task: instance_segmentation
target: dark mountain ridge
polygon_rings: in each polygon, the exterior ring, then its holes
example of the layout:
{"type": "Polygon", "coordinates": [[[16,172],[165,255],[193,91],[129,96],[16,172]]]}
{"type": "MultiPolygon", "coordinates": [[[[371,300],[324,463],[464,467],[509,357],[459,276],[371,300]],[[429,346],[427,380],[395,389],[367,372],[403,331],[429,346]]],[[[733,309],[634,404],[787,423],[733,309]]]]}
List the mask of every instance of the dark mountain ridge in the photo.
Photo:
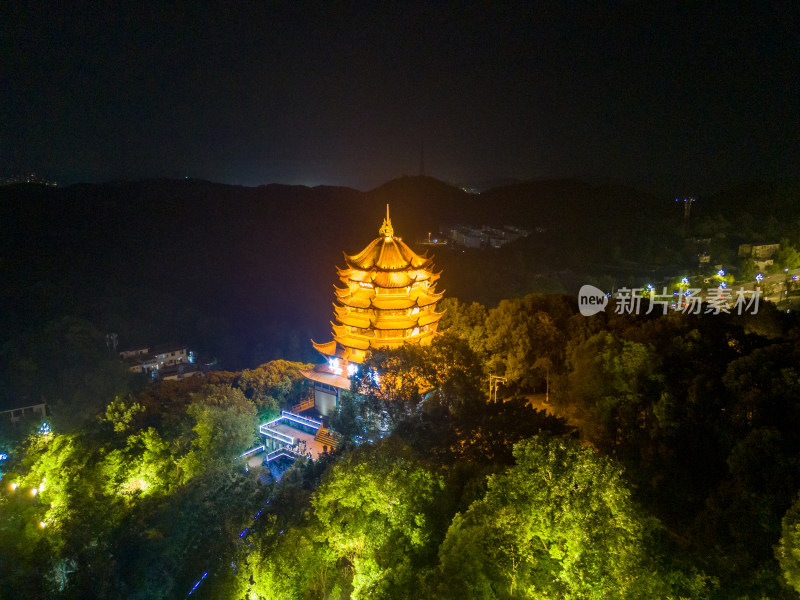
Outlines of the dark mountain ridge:
{"type": "MultiPolygon", "coordinates": [[[[534,231],[531,236],[500,251],[461,257],[440,249],[435,262],[445,270],[439,287],[465,300],[495,301],[500,298],[532,291],[530,276],[572,269],[580,279],[590,263],[656,262],[662,247],[681,246],[683,211],[671,200],[617,185],[593,185],[569,179],[522,182],[473,194],[428,177],[402,177],[366,193],[345,187],[268,185],[251,188],[190,179],[76,185],[60,188],[27,185],[0,187],[0,272],[2,276],[2,324],[9,335],[36,327],[62,314],[80,314],[102,330],[118,332],[122,346],[182,339],[225,357],[230,367],[250,366],[280,355],[314,359],[307,338],[323,340],[329,336],[335,265],[343,265],[342,252],[356,253],[375,237],[389,203],[396,233],[412,243],[446,223],[517,225],[534,231]]],[[[725,211],[728,197],[736,210],[747,207],[747,197],[778,198],[765,206],[775,212],[797,204],[791,195],[780,196],[767,186],[757,184],[699,201],[692,216],[725,211]]]]}

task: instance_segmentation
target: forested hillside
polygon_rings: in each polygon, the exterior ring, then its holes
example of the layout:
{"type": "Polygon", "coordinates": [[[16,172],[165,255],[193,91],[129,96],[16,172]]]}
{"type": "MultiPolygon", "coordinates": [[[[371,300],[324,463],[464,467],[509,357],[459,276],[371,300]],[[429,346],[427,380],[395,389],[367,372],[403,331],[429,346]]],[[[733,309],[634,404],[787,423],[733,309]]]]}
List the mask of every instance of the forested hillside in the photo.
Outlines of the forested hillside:
{"type": "Polygon", "coordinates": [[[537,597],[773,599],[797,597],[800,464],[797,438],[800,342],[796,318],[765,306],[755,315],[617,315],[611,311],[588,318],[577,314],[574,298],[531,295],[502,301],[494,308],[448,299],[441,337],[430,347],[374,353],[359,378],[331,422],[345,440],[336,453],[312,464],[299,459],[278,484],[265,484],[233,458],[255,443],[255,426],[299,394],[298,364],[279,362],[240,372],[220,372],[182,383],[147,384],[120,377],[116,391],[83,387],[95,404],[71,420],[56,412],[47,432],[36,423],[3,434],[8,456],[0,498],[3,589],[12,597],[105,597],[180,598],[200,582],[193,595],[200,598],[504,598],[537,597]],[[487,375],[505,375],[496,403],[487,401],[487,375]],[[549,382],[550,403],[541,404],[549,382]]]}

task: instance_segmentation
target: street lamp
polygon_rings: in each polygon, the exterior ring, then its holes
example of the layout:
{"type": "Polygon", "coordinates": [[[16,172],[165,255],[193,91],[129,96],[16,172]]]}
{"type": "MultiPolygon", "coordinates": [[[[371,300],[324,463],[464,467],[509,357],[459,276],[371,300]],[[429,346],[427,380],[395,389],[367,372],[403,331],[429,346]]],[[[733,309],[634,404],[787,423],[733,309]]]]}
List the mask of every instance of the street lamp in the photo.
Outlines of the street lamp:
{"type": "Polygon", "coordinates": [[[508,380],[504,377],[494,375],[490,375],[489,400],[491,403],[492,399],[492,392],[494,389],[494,401],[497,402],[497,388],[500,383],[506,384],[508,380]]]}

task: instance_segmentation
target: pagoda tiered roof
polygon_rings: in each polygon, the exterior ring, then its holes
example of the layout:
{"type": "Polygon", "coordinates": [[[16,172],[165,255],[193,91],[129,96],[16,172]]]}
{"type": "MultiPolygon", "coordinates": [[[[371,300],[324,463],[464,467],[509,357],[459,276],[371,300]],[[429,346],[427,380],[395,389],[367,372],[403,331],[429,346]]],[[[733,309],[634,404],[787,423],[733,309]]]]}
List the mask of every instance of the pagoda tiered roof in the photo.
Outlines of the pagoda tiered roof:
{"type": "Polygon", "coordinates": [[[436,303],[441,300],[443,293],[438,293],[430,289],[412,288],[408,294],[377,294],[374,288],[366,288],[358,286],[352,288],[335,288],[336,297],[343,305],[356,308],[372,308],[380,310],[390,310],[413,309],[414,307],[423,308],[436,303]]]}
{"type": "Polygon", "coordinates": [[[432,341],[442,314],[435,311],[435,305],[444,295],[434,289],[441,274],[434,272],[432,258],[426,253],[420,256],[394,234],[387,208],[387,215],[379,231],[380,237],[376,238],[362,252],[352,255],[344,254],[346,267],[336,269],[344,288],[334,287],[335,298],[334,313],[337,322],[332,324],[334,340],[324,344],[312,342],[317,350],[326,356],[352,362],[362,363],[370,349],[398,347],[405,343],[427,344],[432,341]]]}
{"type": "Polygon", "coordinates": [[[414,284],[426,281],[430,284],[439,279],[440,274],[423,269],[389,270],[374,268],[367,270],[349,268],[345,269],[338,269],[338,274],[341,281],[346,284],[351,282],[358,283],[369,283],[380,288],[399,288],[408,287],[414,284]]]}
{"type": "MultiPolygon", "coordinates": [[[[345,260],[349,267],[356,270],[370,270],[374,268],[379,270],[392,271],[415,269],[421,269],[425,270],[431,267],[432,259],[425,254],[421,256],[413,252],[410,247],[399,238],[393,237],[393,229],[391,235],[386,235],[382,227],[382,236],[374,240],[361,252],[355,255],[344,254],[345,260]]],[[[387,217],[386,223],[391,224],[387,217]]]]}
{"type": "Polygon", "coordinates": [[[364,329],[369,328],[379,330],[405,330],[420,326],[427,325],[436,321],[441,317],[443,313],[438,313],[432,310],[412,312],[402,311],[379,311],[370,312],[354,311],[346,306],[336,306],[334,312],[340,324],[353,328],[364,329]]]}

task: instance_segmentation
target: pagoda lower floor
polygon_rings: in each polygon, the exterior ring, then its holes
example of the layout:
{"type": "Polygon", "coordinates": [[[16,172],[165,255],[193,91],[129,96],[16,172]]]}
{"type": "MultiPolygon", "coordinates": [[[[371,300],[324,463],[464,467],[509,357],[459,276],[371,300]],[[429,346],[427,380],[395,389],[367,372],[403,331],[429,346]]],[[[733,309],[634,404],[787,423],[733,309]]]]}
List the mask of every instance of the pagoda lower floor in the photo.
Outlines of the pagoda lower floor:
{"type": "Polygon", "coordinates": [[[331,372],[325,363],[312,370],[300,371],[309,383],[309,400],[313,397],[313,406],[321,416],[328,417],[334,414],[340,402],[341,392],[350,390],[350,381],[347,377],[331,372]]]}

